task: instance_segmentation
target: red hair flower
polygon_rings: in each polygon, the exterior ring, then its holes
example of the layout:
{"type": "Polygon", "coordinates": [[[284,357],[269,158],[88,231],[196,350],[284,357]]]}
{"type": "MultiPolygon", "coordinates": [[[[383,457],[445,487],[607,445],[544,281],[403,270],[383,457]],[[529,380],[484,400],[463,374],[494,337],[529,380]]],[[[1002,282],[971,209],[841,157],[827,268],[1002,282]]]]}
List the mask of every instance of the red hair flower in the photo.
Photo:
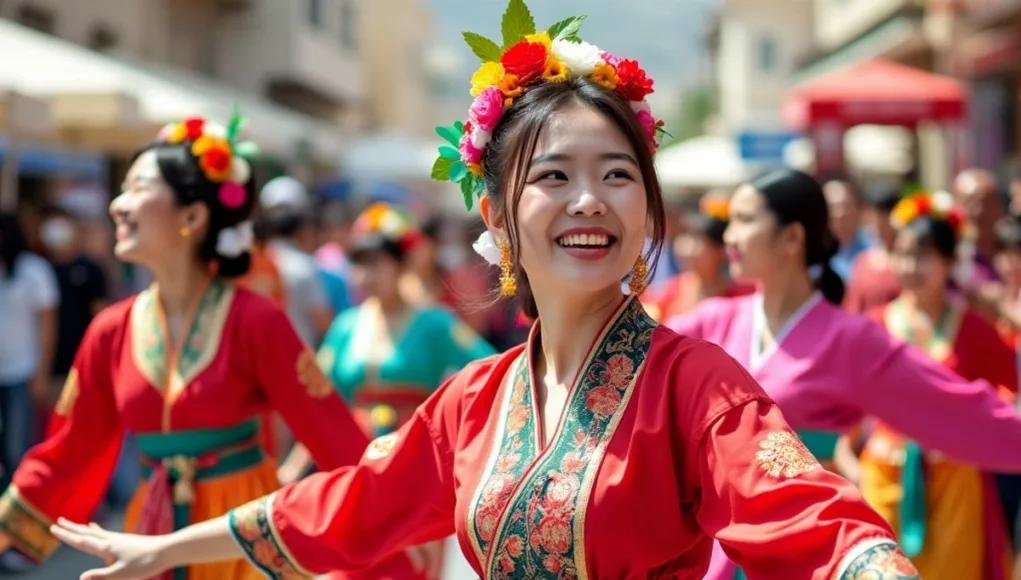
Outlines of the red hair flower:
{"type": "Polygon", "coordinates": [[[515,75],[519,85],[524,85],[541,76],[545,69],[548,55],[548,51],[545,45],[541,43],[533,43],[523,40],[510,48],[502,55],[501,62],[507,74],[515,75]]]}
{"type": "Polygon", "coordinates": [[[637,61],[629,59],[622,59],[616,67],[616,72],[619,80],[616,91],[630,101],[643,101],[647,95],[653,93],[653,80],[646,77],[646,73],[639,65],[637,61]]]}
{"type": "Polygon", "coordinates": [[[200,166],[208,178],[212,181],[223,182],[229,177],[232,169],[232,156],[229,151],[221,148],[211,148],[202,155],[199,160],[200,166]]]}

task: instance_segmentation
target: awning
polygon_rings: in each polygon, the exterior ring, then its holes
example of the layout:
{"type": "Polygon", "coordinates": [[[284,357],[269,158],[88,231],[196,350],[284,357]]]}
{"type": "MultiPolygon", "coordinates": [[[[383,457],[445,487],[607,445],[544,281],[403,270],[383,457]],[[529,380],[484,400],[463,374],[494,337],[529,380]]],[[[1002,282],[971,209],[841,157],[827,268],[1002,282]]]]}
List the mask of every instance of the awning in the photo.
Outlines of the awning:
{"type": "Polygon", "coordinates": [[[922,121],[950,122],[962,120],[967,114],[967,91],[958,81],[892,62],[877,59],[847,67],[815,78],[795,87],[785,96],[782,112],[783,121],[792,129],[805,130],[825,123],[848,127],[864,124],[913,126],[922,121]]]}
{"type": "MultiPolygon", "coordinates": [[[[120,129],[150,132],[151,128],[192,115],[199,115],[226,121],[234,104],[238,104],[248,122],[243,132],[264,150],[291,159],[305,151],[334,164],[343,152],[343,143],[339,129],[328,128],[322,120],[301,114],[263,99],[193,74],[97,53],[61,39],[45,35],[13,23],[0,20],[0,54],[8,55],[0,60],[0,88],[8,88],[40,97],[57,97],[58,121],[67,122],[76,112],[80,118],[92,107],[75,107],[67,102],[76,99],[105,99],[105,109],[97,110],[95,116],[114,120],[120,129]]],[[[97,129],[94,123],[82,118],[82,125],[90,129],[97,129]]]]}
{"type": "Polygon", "coordinates": [[[657,153],[655,160],[658,177],[664,189],[728,187],[741,183],[747,176],[747,168],[741,159],[737,145],[733,139],[715,136],[702,136],[686,140],[666,147],[657,153]]]}

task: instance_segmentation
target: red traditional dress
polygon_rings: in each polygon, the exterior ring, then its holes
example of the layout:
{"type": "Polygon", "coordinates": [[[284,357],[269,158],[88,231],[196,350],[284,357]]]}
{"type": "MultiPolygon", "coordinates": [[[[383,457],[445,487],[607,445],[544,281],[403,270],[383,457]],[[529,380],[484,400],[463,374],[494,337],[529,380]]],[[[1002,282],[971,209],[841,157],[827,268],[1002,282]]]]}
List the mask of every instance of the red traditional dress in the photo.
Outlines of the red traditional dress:
{"type": "Polygon", "coordinates": [[[654,322],[634,297],[627,299],[605,324],[574,384],[550,443],[545,445],[532,363],[538,336],[535,326],[527,345],[471,364],[447,382],[401,429],[371,443],[359,465],[319,474],[231,512],[230,527],[249,557],[271,578],[292,580],[336,569],[359,569],[408,546],[456,533],[468,561],[482,578],[703,578],[716,536],[753,579],[782,580],[880,577],[917,578],[909,562],[899,553],[888,527],[849,483],[823,469],[788,426],[776,406],[740,366],[715,345],[680,336],[654,322]]]}
{"type": "MultiPolygon", "coordinates": [[[[150,476],[129,509],[127,529],[147,533],[162,533],[215,517],[278,488],[275,463],[265,455],[259,439],[258,417],[270,408],[280,413],[320,466],[332,468],[357,462],[368,442],[338,395],[317,366],[314,353],[301,343],[283,312],[261,296],[214,277],[196,305],[184,340],[176,348],[166,339],[165,320],[155,287],[105,309],[91,324],[79,348],[47,440],[30,451],[13,476],[13,484],[0,498],[0,530],[10,538],[14,547],[37,561],[48,557],[60,542],[47,529],[57,517],[87,522],[104,495],[126,431],[134,434],[150,476]]],[[[246,580],[260,577],[244,560],[178,569],[172,576],[192,580],[246,580]]]]}

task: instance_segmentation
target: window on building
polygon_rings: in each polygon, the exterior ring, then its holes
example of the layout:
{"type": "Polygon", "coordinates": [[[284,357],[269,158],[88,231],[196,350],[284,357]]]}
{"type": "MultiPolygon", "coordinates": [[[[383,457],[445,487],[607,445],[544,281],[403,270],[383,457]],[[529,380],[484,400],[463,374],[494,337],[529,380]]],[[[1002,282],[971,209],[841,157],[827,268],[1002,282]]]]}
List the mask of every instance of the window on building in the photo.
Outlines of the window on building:
{"type": "Polygon", "coordinates": [[[762,71],[771,71],[775,69],[777,65],[777,44],[775,38],[766,36],[759,39],[757,49],[757,59],[758,69],[762,71]]]}
{"type": "Polygon", "coordinates": [[[109,28],[103,25],[97,25],[90,31],[87,44],[91,49],[101,52],[112,50],[118,45],[118,37],[116,33],[109,28]]]}
{"type": "Polygon", "coordinates": [[[322,28],[322,0],[308,0],[308,16],[309,24],[314,28],[322,28]]]}
{"type": "Polygon", "coordinates": [[[55,25],[55,19],[54,15],[51,11],[29,4],[24,4],[18,7],[15,20],[27,27],[34,29],[38,31],[50,34],[54,33],[55,25]]]}
{"type": "Polygon", "coordinates": [[[341,41],[343,46],[348,49],[353,50],[357,49],[358,44],[357,37],[357,21],[358,15],[355,0],[340,0],[341,14],[341,41]]]}

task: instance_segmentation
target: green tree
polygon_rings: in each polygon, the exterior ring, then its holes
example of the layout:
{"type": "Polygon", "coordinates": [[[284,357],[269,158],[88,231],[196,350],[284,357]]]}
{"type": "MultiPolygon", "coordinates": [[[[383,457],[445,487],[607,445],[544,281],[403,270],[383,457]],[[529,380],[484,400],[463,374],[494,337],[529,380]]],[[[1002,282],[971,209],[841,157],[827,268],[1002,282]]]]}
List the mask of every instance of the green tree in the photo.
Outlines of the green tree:
{"type": "Polygon", "coordinates": [[[672,140],[668,137],[664,139],[663,146],[705,134],[705,124],[715,112],[715,96],[713,91],[710,87],[700,86],[683,90],[680,109],[673,122],[668,121],[666,128],[673,136],[672,140]]]}

